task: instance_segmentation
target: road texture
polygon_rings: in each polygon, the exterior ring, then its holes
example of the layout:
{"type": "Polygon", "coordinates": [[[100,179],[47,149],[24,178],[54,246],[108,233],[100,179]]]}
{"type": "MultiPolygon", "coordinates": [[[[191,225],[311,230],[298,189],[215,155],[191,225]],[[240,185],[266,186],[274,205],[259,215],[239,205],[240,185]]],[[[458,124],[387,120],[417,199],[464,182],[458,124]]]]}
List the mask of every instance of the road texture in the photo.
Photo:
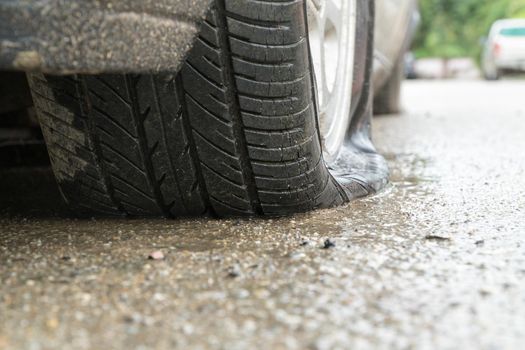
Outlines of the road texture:
{"type": "Polygon", "coordinates": [[[407,82],[404,91],[405,114],[375,119],[375,136],[381,152],[387,156],[392,170],[391,185],[382,193],[340,208],[280,219],[264,220],[187,220],[183,221],[147,220],[77,220],[67,218],[48,170],[4,171],[0,179],[0,348],[55,349],[165,348],[272,349],[522,349],[525,336],[525,82],[511,80],[490,84],[483,82],[407,82]],[[161,251],[164,259],[147,259],[154,251],[161,251]]]}

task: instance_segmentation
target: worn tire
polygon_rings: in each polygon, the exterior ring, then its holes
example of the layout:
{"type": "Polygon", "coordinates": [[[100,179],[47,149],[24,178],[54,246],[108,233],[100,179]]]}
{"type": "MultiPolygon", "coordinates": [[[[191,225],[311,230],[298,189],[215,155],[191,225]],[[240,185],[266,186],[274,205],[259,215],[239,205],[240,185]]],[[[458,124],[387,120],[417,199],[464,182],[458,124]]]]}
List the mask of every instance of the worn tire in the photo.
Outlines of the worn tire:
{"type": "Polygon", "coordinates": [[[399,59],[395,64],[394,68],[390,76],[384,85],[377,94],[374,99],[374,114],[394,114],[400,112],[401,87],[404,76],[404,69],[403,60],[399,59]]]}
{"type": "Polygon", "coordinates": [[[209,214],[220,216],[280,215],[342,204],[348,198],[326,168],[322,155],[307,34],[305,1],[216,0],[180,73],[149,75],[85,75],[67,76],[29,75],[30,85],[56,177],[65,198],[77,211],[113,215],[176,217],[209,214]]]}

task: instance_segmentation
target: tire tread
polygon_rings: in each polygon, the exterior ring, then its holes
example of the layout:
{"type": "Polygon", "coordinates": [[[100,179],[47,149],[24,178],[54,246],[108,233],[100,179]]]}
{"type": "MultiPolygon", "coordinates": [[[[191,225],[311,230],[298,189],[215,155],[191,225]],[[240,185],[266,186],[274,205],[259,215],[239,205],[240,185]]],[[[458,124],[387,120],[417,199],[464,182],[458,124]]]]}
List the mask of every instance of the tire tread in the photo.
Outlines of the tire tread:
{"type": "Polygon", "coordinates": [[[70,203],[83,209],[90,208],[102,214],[141,216],[154,215],[177,217],[210,213],[219,216],[258,215],[279,215],[342,204],[344,198],[323,161],[313,93],[313,78],[310,66],[304,0],[267,1],[259,0],[215,0],[192,50],[179,74],[100,75],[61,77],[30,74],[31,87],[57,177],[64,195],[70,203]]]}

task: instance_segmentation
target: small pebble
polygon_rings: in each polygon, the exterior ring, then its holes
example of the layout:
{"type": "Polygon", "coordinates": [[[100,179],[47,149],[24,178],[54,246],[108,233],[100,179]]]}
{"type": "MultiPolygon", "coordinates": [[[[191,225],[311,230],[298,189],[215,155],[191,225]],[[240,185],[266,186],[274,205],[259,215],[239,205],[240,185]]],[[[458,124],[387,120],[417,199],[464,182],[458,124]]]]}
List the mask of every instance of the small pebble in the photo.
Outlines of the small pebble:
{"type": "Polygon", "coordinates": [[[232,266],[227,269],[227,276],[230,278],[236,278],[240,276],[240,270],[238,266],[232,266]]]}
{"type": "Polygon", "coordinates": [[[426,241],[427,240],[442,241],[449,241],[451,240],[450,237],[441,236],[437,235],[429,235],[425,236],[426,241]]]}
{"type": "Polygon", "coordinates": [[[148,259],[153,260],[161,260],[165,259],[165,256],[163,252],[159,250],[153,252],[148,255],[148,259]]]}
{"type": "Polygon", "coordinates": [[[331,239],[326,239],[324,242],[323,247],[321,248],[326,249],[334,248],[336,245],[334,244],[336,243],[330,240],[331,239]]]}

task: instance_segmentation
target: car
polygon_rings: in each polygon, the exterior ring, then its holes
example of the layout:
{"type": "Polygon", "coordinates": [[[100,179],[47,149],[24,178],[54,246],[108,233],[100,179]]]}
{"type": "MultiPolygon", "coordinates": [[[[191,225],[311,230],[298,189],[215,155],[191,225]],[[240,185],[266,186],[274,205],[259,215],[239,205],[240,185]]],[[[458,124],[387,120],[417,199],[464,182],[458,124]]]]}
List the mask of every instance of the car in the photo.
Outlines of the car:
{"type": "Polygon", "coordinates": [[[420,18],[417,0],[376,0],[376,8],[374,59],[373,84],[374,88],[374,113],[379,114],[391,114],[400,112],[401,85],[405,76],[406,64],[406,55],[411,43],[420,18]]]}
{"type": "Polygon", "coordinates": [[[85,215],[187,217],[205,215],[221,216],[276,216],[339,205],[380,190],[388,182],[388,169],[384,158],[377,153],[371,140],[373,39],[375,3],[368,0],[301,0],[277,1],[234,0],[96,1],[66,2],[59,0],[38,2],[16,1],[0,2],[0,69],[22,71],[27,77],[34,106],[44,137],[54,173],[62,195],[75,213],[85,215]]]}
{"type": "Polygon", "coordinates": [[[482,59],[482,66],[484,77],[488,80],[498,80],[505,74],[511,72],[525,72],[525,19],[505,19],[496,21],[492,26],[487,41],[486,39],[482,59]]]}

